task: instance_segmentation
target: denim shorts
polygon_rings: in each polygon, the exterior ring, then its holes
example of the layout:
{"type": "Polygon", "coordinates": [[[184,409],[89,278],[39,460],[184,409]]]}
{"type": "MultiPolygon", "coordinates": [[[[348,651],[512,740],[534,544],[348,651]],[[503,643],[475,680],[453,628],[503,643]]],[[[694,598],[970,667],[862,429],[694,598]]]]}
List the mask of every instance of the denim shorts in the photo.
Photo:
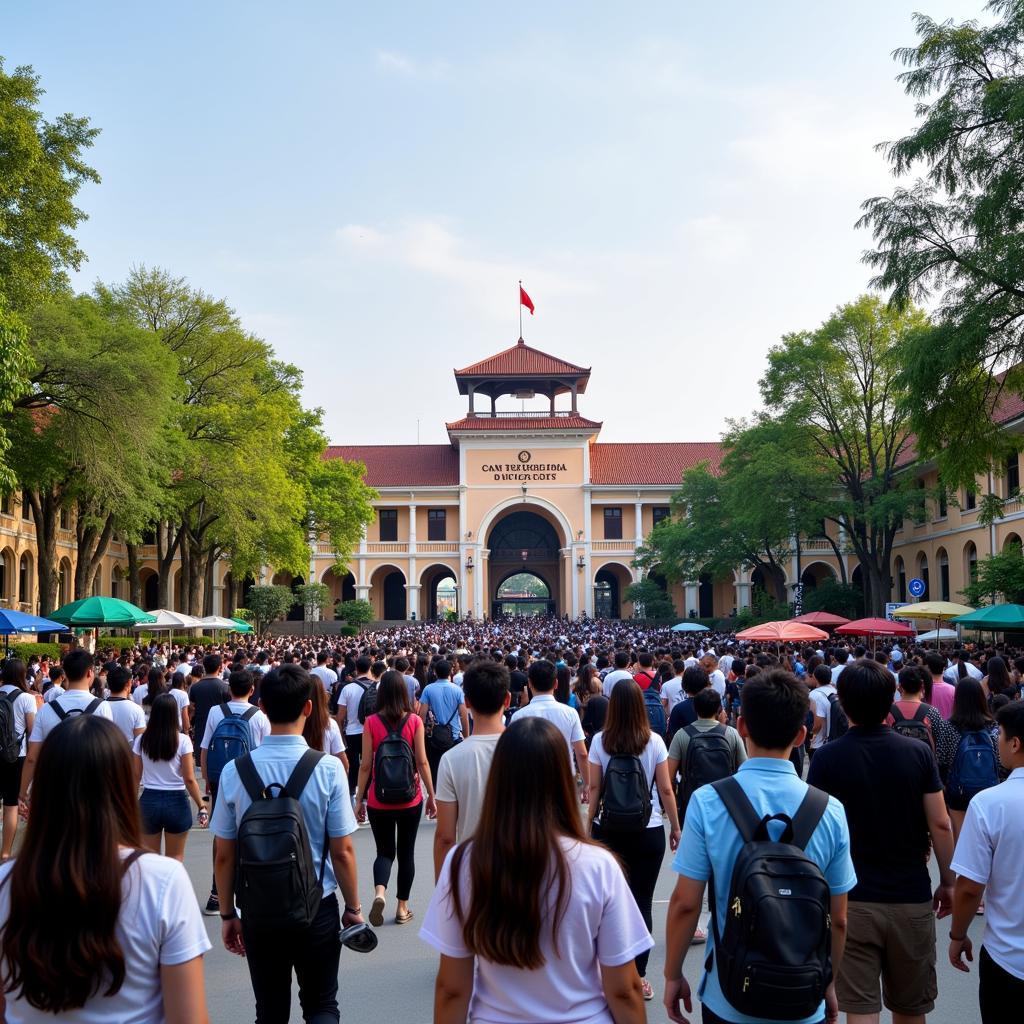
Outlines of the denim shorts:
{"type": "Polygon", "coordinates": [[[192,815],[186,790],[164,790],[144,789],[140,798],[140,807],[143,834],[155,835],[165,831],[171,834],[180,834],[188,831],[192,824],[192,815]]]}

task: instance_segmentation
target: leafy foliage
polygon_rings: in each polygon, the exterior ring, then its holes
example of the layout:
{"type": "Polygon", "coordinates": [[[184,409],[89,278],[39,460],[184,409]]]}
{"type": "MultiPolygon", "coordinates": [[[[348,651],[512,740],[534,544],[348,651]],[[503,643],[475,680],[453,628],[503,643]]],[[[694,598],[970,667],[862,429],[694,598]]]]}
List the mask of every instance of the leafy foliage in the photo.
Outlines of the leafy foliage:
{"type": "Polygon", "coordinates": [[[373,620],[374,612],[371,602],[362,599],[355,599],[346,601],[338,601],[335,608],[336,615],[340,619],[353,626],[360,626],[373,620]]]}
{"type": "Polygon", "coordinates": [[[278,585],[262,585],[252,587],[249,591],[247,600],[248,608],[252,615],[257,633],[263,633],[269,624],[285,616],[294,604],[295,599],[292,590],[287,587],[278,585]]]}
{"type": "Polygon", "coordinates": [[[669,595],[653,579],[645,578],[627,587],[624,596],[625,600],[634,603],[634,618],[654,620],[667,620],[676,618],[676,609],[669,595]]]}
{"type": "Polygon", "coordinates": [[[63,649],[61,644],[46,642],[25,642],[11,645],[12,656],[23,660],[27,662],[30,657],[34,655],[52,660],[59,659],[62,655],[63,649]]]}
{"type": "Polygon", "coordinates": [[[825,611],[851,619],[861,618],[864,612],[863,595],[859,589],[851,584],[845,584],[828,578],[813,588],[805,590],[803,604],[804,612],[825,611]]]}
{"type": "Polygon", "coordinates": [[[997,599],[1012,603],[1024,603],[1024,555],[1020,546],[1012,545],[1001,553],[983,558],[977,564],[977,571],[974,579],[964,588],[963,595],[968,604],[975,606],[992,603],[997,599]]]}
{"type": "Polygon", "coordinates": [[[324,608],[330,603],[330,589],[322,583],[309,583],[294,588],[295,599],[303,606],[308,620],[316,620],[324,608]]]}

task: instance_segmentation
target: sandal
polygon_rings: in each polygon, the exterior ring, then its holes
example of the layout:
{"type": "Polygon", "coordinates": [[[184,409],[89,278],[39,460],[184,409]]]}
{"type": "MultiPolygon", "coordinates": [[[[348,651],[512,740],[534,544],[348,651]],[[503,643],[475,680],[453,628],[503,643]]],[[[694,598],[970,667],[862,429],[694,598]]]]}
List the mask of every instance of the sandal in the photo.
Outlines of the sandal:
{"type": "Polygon", "coordinates": [[[383,924],[383,914],[385,906],[385,901],[384,897],[376,896],[373,901],[369,914],[369,922],[374,927],[381,927],[383,924]]]}
{"type": "Polygon", "coordinates": [[[706,931],[698,927],[695,931],[693,938],[691,941],[691,945],[697,945],[706,943],[707,939],[706,931]]]}
{"type": "Polygon", "coordinates": [[[414,916],[414,912],[410,909],[404,912],[399,912],[396,914],[395,923],[399,925],[405,924],[412,920],[414,916]]]}
{"type": "Polygon", "coordinates": [[[650,983],[646,978],[642,978],[641,983],[643,998],[645,1001],[649,1001],[653,1000],[654,994],[653,989],[650,983]]]}

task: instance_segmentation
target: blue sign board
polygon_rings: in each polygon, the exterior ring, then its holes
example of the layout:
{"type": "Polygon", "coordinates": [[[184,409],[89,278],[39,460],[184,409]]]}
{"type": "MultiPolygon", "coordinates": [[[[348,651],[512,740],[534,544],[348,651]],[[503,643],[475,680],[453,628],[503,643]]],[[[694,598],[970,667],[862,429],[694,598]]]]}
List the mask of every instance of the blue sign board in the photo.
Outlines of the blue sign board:
{"type": "Polygon", "coordinates": [[[910,580],[907,586],[908,591],[911,596],[918,599],[924,596],[927,588],[923,579],[915,578],[910,580]]]}

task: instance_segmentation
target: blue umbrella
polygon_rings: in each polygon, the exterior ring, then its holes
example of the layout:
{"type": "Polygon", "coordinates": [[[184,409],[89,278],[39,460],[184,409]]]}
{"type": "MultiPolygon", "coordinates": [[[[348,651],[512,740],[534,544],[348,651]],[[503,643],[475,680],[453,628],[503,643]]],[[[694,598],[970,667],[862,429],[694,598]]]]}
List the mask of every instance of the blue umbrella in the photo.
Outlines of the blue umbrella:
{"type": "Polygon", "coordinates": [[[68,632],[68,627],[52,620],[20,612],[12,609],[0,608],[0,635],[59,632],[58,633],[68,632]]]}
{"type": "Polygon", "coordinates": [[[671,631],[678,632],[692,632],[692,633],[709,631],[709,628],[698,623],[690,622],[682,622],[671,627],[671,631]]]}

